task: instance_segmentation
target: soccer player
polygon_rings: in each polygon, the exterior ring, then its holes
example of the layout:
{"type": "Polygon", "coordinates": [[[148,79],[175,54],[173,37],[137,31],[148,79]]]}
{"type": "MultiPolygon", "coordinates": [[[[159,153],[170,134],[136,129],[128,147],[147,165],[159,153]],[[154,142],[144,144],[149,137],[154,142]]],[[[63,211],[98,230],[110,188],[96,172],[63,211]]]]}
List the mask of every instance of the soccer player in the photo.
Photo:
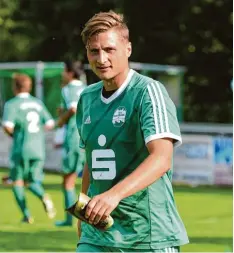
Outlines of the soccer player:
{"type": "MultiPolygon", "coordinates": [[[[85,158],[85,153],[82,151],[80,151],[79,144],[79,136],[76,125],[76,117],[75,117],[77,105],[81,92],[85,89],[86,85],[82,83],[79,79],[82,70],[80,62],[66,62],[63,77],[66,84],[62,89],[62,96],[64,112],[60,116],[57,123],[59,127],[66,125],[65,134],[64,145],[63,169],[62,167],[63,177],[63,188],[65,204],[65,208],[69,207],[76,202],[75,184],[77,176],[83,169],[85,158]]],[[[58,221],[54,224],[57,226],[72,226],[72,217],[69,213],[65,213],[66,216],[64,221],[58,221]]]]}
{"type": "Polygon", "coordinates": [[[50,130],[54,127],[54,122],[50,114],[43,103],[38,99],[30,95],[31,87],[31,81],[30,77],[24,74],[16,74],[13,79],[13,90],[15,97],[9,100],[4,107],[3,122],[3,126],[6,133],[13,138],[13,142],[11,154],[11,166],[10,177],[13,182],[13,192],[17,203],[23,215],[22,221],[28,223],[33,223],[33,220],[27,207],[24,188],[26,184],[31,192],[40,199],[49,218],[54,218],[56,213],[53,203],[48,194],[46,194],[42,185],[43,175],[43,168],[45,157],[45,142],[44,131],[45,129],[50,130]]]}
{"type": "Polygon", "coordinates": [[[87,162],[84,167],[82,187],[82,192],[92,198],[87,207],[85,215],[90,224],[82,222],[80,232],[80,222],[78,222],[78,235],[81,231],[77,252],[178,252],[181,245],[188,243],[188,239],[185,228],[178,213],[173,195],[172,184],[172,164],[173,148],[181,144],[181,136],[176,114],[176,109],[165,88],[161,83],[148,77],[144,76],[129,68],[128,58],[130,57],[132,49],[129,40],[129,31],[121,15],[111,11],[96,14],[87,22],[82,32],[82,38],[86,47],[88,60],[93,71],[102,81],[89,86],[81,95],[78,105],[77,124],[80,135],[80,146],[85,149],[87,162]],[[104,232],[97,229],[93,226],[110,215],[114,218],[114,225],[104,232]]]}

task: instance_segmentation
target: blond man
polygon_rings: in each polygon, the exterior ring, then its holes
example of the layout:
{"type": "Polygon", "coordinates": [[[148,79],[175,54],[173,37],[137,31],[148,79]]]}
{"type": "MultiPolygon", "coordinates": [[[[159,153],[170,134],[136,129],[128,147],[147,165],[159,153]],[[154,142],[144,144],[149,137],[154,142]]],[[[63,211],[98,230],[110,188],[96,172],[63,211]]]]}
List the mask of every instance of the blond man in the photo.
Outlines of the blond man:
{"type": "Polygon", "coordinates": [[[181,137],[175,107],[163,85],[157,81],[142,75],[129,68],[129,59],[132,49],[129,39],[129,32],[122,15],[112,11],[97,13],[87,22],[82,32],[82,37],[87,50],[87,55],[91,69],[102,81],[89,86],[81,95],[78,105],[77,124],[81,139],[80,146],[85,149],[87,162],[84,169],[82,185],[82,191],[91,197],[85,214],[90,224],[78,222],[78,229],[80,236],[77,252],[179,252],[181,245],[188,243],[188,239],[185,228],[179,215],[174,200],[172,186],[172,157],[174,147],[181,144],[181,137]],[[93,226],[111,214],[114,219],[114,225],[106,231],[100,231],[93,226]]]}

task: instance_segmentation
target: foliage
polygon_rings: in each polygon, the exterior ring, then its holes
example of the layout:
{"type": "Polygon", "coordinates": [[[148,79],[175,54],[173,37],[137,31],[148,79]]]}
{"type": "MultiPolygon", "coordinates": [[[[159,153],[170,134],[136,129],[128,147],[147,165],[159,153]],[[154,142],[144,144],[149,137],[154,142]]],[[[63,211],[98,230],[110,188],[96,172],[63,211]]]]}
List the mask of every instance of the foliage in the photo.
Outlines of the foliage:
{"type": "Polygon", "coordinates": [[[86,61],[84,45],[81,40],[80,33],[86,21],[97,12],[113,9],[124,13],[130,29],[130,35],[133,46],[133,53],[131,59],[133,61],[163,64],[184,65],[188,69],[184,82],[184,112],[186,121],[211,122],[232,122],[232,92],[230,88],[230,82],[232,78],[232,0],[183,0],[179,1],[159,0],[117,0],[92,0],[88,1],[82,0],[56,0],[51,1],[33,0],[0,0],[0,29],[1,34],[0,47],[0,61],[62,61],[66,58],[80,59],[86,61]]]}

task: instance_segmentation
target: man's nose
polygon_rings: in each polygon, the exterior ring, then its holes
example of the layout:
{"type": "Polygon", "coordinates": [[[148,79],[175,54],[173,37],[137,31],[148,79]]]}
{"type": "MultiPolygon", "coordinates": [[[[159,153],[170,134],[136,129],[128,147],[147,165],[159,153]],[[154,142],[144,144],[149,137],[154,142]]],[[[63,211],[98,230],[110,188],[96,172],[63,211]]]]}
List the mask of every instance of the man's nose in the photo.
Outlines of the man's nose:
{"type": "Polygon", "coordinates": [[[107,60],[107,56],[106,52],[102,51],[101,50],[98,56],[97,62],[101,64],[104,64],[107,60]]]}

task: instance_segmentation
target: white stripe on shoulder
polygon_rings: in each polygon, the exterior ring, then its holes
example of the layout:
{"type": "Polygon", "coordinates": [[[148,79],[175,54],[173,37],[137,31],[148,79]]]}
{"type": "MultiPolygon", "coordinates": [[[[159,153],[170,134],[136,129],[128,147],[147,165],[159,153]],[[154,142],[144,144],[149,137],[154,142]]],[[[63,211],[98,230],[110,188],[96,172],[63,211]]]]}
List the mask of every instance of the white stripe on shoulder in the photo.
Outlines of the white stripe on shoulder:
{"type": "Polygon", "coordinates": [[[181,136],[173,134],[174,133],[163,132],[165,133],[154,134],[149,136],[145,138],[145,144],[146,144],[153,140],[165,138],[170,138],[174,140],[175,140],[174,145],[174,147],[177,147],[181,145],[182,144],[182,140],[181,136]]]}
{"type": "Polygon", "coordinates": [[[62,94],[65,101],[66,101],[67,98],[69,94],[69,91],[67,86],[66,86],[62,88],[62,94]]]}
{"type": "Polygon", "coordinates": [[[159,117],[161,129],[160,132],[164,132],[163,116],[162,107],[159,97],[157,90],[156,92],[155,84],[153,83],[149,84],[152,86],[157,102],[157,104],[159,112],[159,117]]]}
{"type": "Polygon", "coordinates": [[[166,131],[166,132],[170,132],[169,127],[167,112],[166,106],[165,104],[165,100],[163,95],[158,81],[156,81],[156,86],[160,95],[162,102],[164,114],[165,119],[166,131]]]}
{"type": "Polygon", "coordinates": [[[153,108],[153,113],[155,125],[156,134],[160,133],[159,132],[159,127],[156,119],[157,119],[156,107],[154,98],[152,93],[152,89],[149,85],[147,88],[150,96],[153,108]]]}

